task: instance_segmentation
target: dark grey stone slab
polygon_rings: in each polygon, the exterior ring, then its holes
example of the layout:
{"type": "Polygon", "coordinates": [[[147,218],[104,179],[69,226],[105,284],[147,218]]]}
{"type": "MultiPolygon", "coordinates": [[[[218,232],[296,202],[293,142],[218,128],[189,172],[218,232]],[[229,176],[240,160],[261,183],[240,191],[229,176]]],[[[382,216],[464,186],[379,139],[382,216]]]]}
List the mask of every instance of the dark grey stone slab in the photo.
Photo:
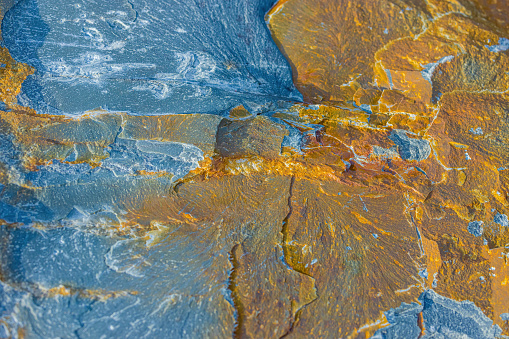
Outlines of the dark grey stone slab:
{"type": "Polygon", "coordinates": [[[3,42],[15,59],[35,67],[38,71],[24,83],[20,102],[41,111],[76,113],[99,107],[113,110],[140,113],[158,113],[221,112],[239,104],[251,107],[279,100],[301,100],[301,96],[293,85],[290,67],[272,40],[264,21],[264,14],[275,0],[206,1],[200,0],[115,0],[109,1],[21,0],[7,12],[2,23],[3,42]]]}

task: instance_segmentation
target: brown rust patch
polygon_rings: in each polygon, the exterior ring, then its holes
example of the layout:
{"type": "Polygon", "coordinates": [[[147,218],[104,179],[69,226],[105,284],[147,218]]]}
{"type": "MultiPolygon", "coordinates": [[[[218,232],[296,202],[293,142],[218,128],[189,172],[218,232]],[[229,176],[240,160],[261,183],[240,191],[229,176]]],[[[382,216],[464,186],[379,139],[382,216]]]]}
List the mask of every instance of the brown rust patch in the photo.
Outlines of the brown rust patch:
{"type": "Polygon", "coordinates": [[[423,20],[426,20],[423,12],[412,7],[407,10],[407,4],[403,1],[370,0],[359,3],[346,0],[323,1],[300,1],[290,0],[275,6],[267,15],[267,21],[273,37],[283,53],[290,61],[293,72],[294,82],[307,102],[336,104],[350,100],[361,86],[365,88],[372,81],[375,52],[392,40],[408,36],[414,36],[422,30],[423,20]]]}
{"type": "Polygon", "coordinates": [[[19,94],[22,84],[29,75],[33,74],[34,70],[33,68],[25,64],[15,61],[11,56],[6,47],[0,47],[0,100],[5,103],[9,107],[15,107],[17,102],[16,96],[19,94]]]}
{"type": "Polygon", "coordinates": [[[507,249],[503,248],[498,248],[489,250],[487,248],[485,252],[485,257],[489,259],[491,279],[492,297],[493,317],[494,323],[500,326],[504,331],[505,335],[509,334],[509,321],[501,318],[501,314],[509,313],[509,263],[507,249]]]}

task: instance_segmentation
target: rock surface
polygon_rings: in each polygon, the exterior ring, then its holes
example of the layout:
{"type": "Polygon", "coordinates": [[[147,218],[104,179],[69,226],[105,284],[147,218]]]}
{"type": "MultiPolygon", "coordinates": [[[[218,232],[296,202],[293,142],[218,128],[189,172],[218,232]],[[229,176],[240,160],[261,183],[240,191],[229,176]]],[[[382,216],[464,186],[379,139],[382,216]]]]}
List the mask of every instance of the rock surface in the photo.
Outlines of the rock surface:
{"type": "Polygon", "coordinates": [[[11,338],[283,338],[499,338],[509,335],[509,201],[509,85],[509,6],[506,1],[472,0],[289,0],[193,1],[154,0],[74,1],[18,0],[1,2],[0,97],[0,337],[11,338]]]}
{"type": "Polygon", "coordinates": [[[46,1],[24,0],[18,2],[6,13],[1,25],[4,44],[16,60],[36,68],[36,72],[23,84],[22,103],[42,112],[59,113],[79,113],[99,107],[116,111],[129,111],[133,113],[187,113],[220,112],[242,103],[258,105],[277,100],[299,99],[300,95],[292,85],[290,69],[270,37],[262,18],[273,2],[269,0],[227,2],[162,0],[156,1],[133,0],[97,1],[46,1]]]}

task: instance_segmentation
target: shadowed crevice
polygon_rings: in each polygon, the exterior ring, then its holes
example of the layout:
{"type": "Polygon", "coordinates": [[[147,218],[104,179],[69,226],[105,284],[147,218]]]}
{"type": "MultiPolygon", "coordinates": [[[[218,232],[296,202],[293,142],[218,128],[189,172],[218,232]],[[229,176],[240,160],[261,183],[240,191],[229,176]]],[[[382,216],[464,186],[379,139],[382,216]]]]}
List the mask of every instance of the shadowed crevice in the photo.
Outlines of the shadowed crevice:
{"type": "Polygon", "coordinates": [[[244,326],[245,316],[245,312],[244,307],[239,294],[237,287],[237,280],[239,265],[238,258],[236,252],[240,244],[236,244],[232,249],[229,254],[229,259],[232,266],[230,274],[228,288],[231,294],[231,297],[235,311],[235,321],[233,334],[233,338],[236,339],[245,337],[245,330],[244,326]]]}

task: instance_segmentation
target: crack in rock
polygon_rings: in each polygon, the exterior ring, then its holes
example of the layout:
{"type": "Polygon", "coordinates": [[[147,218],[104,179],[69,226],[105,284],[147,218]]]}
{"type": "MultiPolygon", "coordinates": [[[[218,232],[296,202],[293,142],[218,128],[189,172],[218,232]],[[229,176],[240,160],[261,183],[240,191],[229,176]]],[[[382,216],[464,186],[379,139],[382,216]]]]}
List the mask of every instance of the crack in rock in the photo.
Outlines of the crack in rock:
{"type": "Polygon", "coordinates": [[[315,283],[315,279],[310,275],[302,271],[295,268],[287,262],[288,248],[287,249],[288,229],[288,223],[293,211],[292,199],[295,182],[295,176],[292,176],[290,183],[289,191],[288,204],[289,211],[284,219],[282,224],[282,228],[281,232],[283,236],[281,246],[283,250],[283,255],[282,259],[284,263],[287,268],[299,273],[307,276],[312,279],[316,297],[312,300],[306,304],[302,305],[299,309],[297,309],[292,320],[291,321],[289,329],[280,337],[280,339],[286,337],[293,331],[294,327],[298,322],[303,309],[317,300],[318,298],[317,288],[315,283]]]}

